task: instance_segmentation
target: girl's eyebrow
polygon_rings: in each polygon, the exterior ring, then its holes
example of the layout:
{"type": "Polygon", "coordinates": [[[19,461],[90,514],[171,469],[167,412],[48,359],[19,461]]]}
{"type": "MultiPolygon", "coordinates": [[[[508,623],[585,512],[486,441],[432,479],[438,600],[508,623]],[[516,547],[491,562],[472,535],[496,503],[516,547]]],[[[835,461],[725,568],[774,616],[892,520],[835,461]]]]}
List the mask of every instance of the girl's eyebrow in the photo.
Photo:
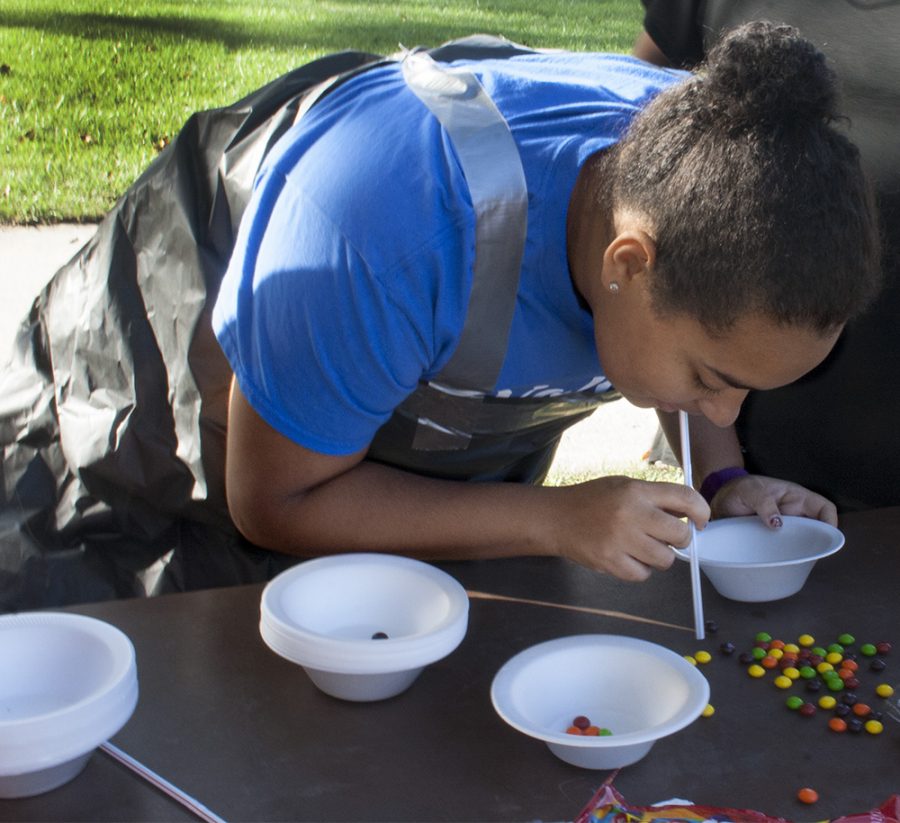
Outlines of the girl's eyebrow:
{"type": "Polygon", "coordinates": [[[710,366],[707,366],[708,370],[719,379],[727,385],[732,388],[750,391],[757,390],[756,387],[750,386],[743,383],[737,379],[710,366]]]}

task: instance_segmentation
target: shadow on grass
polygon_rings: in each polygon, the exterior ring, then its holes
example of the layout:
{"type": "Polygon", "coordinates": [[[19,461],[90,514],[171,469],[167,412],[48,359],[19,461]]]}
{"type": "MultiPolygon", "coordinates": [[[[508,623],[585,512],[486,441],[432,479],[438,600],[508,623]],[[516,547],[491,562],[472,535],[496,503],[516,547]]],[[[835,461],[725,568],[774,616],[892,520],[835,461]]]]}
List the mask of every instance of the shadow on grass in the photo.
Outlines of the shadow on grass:
{"type": "MultiPolygon", "coordinates": [[[[421,13],[423,19],[383,19],[351,17],[344,21],[332,15],[311,21],[302,18],[278,20],[277,26],[209,19],[159,15],[129,16],[95,13],[36,12],[18,13],[0,12],[0,27],[44,30],[51,34],[90,39],[181,40],[186,38],[202,42],[219,43],[231,50],[266,47],[284,49],[300,47],[326,51],[339,51],[347,49],[374,50],[386,53],[395,51],[401,43],[405,46],[435,46],[447,40],[478,33],[502,34],[525,45],[541,46],[545,43],[525,42],[522,38],[536,40],[547,23],[539,18],[535,22],[535,30],[518,29],[514,32],[489,31],[482,28],[489,21],[482,15],[480,27],[442,20],[440,9],[421,13]]],[[[497,22],[508,15],[496,12],[497,22]]]]}

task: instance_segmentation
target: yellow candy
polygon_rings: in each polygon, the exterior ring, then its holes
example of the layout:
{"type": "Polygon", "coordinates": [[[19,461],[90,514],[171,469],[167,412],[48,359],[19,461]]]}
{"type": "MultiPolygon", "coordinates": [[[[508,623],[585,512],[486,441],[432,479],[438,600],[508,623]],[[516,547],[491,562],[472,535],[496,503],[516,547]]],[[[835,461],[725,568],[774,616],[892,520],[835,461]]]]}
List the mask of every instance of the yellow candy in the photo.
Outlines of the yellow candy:
{"type": "Polygon", "coordinates": [[[798,653],[800,649],[798,645],[789,643],[783,647],[783,651],[785,652],[798,653]]]}
{"type": "Polygon", "coordinates": [[[785,689],[789,688],[794,684],[790,677],[783,675],[781,675],[775,678],[774,683],[778,688],[785,689]]]}
{"type": "Polygon", "coordinates": [[[766,673],[766,669],[761,666],[757,664],[754,664],[749,666],[747,670],[748,674],[752,677],[758,678],[763,677],[766,673]]]}
{"type": "Polygon", "coordinates": [[[891,697],[894,693],[894,688],[888,684],[879,684],[875,690],[877,695],[884,698],[891,697]]]}
{"type": "Polygon", "coordinates": [[[694,655],[696,662],[700,664],[705,664],[711,661],[712,656],[709,652],[701,650],[702,651],[697,651],[694,655]]]}
{"type": "Polygon", "coordinates": [[[818,701],[819,707],[825,710],[829,710],[834,708],[837,702],[833,696],[829,695],[826,695],[821,697],[818,701]]]}
{"type": "Polygon", "coordinates": [[[843,659],[843,657],[840,653],[834,652],[826,654],[825,661],[833,665],[840,663],[843,659]]]}
{"type": "Polygon", "coordinates": [[[710,703],[702,710],[702,717],[711,717],[715,711],[714,707],[710,703]]]}
{"type": "Polygon", "coordinates": [[[880,721],[874,720],[870,720],[865,723],[865,730],[871,734],[880,734],[883,730],[883,725],[880,721]]]}
{"type": "Polygon", "coordinates": [[[782,649],[775,648],[775,649],[768,649],[768,655],[776,659],[781,659],[784,653],[782,649]]]}
{"type": "Polygon", "coordinates": [[[695,666],[697,665],[697,661],[693,656],[685,654],[683,659],[687,660],[690,664],[695,666]]]}
{"type": "Polygon", "coordinates": [[[799,637],[797,641],[799,645],[805,647],[809,647],[813,646],[815,642],[815,638],[811,635],[807,634],[804,634],[799,637]]]}
{"type": "Polygon", "coordinates": [[[823,674],[827,671],[830,671],[834,669],[833,664],[823,661],[816,666],[816,670],[821,674],[823,674]]]}
{"type": "Polygon", "coordinates": [[[791,680],[795,680],[800,677],[800,673],[798,669],[794,667],[785,667],[783,670],[783,674],[791,680]]]}

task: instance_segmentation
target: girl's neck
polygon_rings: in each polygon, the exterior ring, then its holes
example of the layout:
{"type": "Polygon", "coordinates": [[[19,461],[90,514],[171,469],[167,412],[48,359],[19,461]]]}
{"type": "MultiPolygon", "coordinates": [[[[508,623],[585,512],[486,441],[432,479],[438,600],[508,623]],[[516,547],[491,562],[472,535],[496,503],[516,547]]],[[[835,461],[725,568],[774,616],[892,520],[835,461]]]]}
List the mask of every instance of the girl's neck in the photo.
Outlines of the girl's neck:
{"type": "Polygon", "coordinates": [[[576,292],[592,311],[597,304],[596,293],[600,286],[600,275],[605,250],[611,239],[612,221],[611,196],[609,190],[609,168],[610,158],[608,152],[597,152],[584,163],[579,173],[570,198],[567,216],[567,252],[570,275],[576,292]]]}

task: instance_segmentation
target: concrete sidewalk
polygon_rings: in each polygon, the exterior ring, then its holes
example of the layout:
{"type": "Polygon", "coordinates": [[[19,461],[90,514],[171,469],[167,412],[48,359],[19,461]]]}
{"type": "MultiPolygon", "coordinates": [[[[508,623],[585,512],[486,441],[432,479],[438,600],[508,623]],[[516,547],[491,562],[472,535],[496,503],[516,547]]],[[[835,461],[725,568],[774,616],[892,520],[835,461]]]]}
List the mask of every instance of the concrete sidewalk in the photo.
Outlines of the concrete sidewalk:
{"type": "Polygon", "coordinates": [[[6,361],[17,327],[28,311],[35,297],[60,266],[68,261],[96,231],[96,224],[60,224],[49,226],[0,226],[0,281],[3,291],[3,298],[0,310],[0,362],[6,361]]]}
{"type": "MultiPolygon", "coordinates": [[[[60,266],[68,261],[97,230],[93,224],[59,224],[50,226],[0,227],[0,281],[4,294],[0,309],[0,364],[6,362],[17,327],[27,313],[35,297],[60,266]]],[[[573,427],[564,436],[550,476],[594,476],[627,470],[641,465],[643,456],[651,447],[656,429],[656,415],[652,410],[636,408],[621,400],[604,405],[589,418],[573,427]]]]}

